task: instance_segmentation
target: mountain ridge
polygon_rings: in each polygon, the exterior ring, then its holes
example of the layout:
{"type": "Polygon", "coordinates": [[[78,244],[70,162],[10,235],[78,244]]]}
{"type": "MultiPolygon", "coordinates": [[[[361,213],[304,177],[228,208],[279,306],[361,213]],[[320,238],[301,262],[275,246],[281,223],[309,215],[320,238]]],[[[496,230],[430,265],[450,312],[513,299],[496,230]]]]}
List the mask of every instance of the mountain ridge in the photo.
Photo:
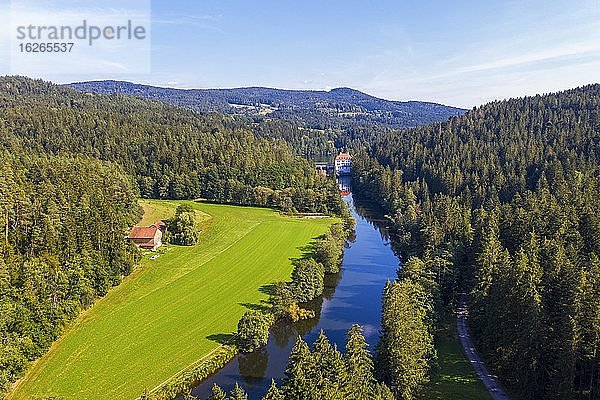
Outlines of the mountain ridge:
{"type": "Polygon", "coordinates": [[[419,126],[434,122],[444,121],[453,116],[462,114],[467,110],[431,102],[385,100],[349,87],[334,88],[328,91],[322,90],[304,90],[282,89],[256,86],[220,89],[181,89],[133,83],[127,81],[101,80],[95,81],[74,82],[64,85],[83,92],[131,95],[147,99],[153,99],[202,112],[220,112],[230,114],[241,114],[256,118],[276,118],[290,120],[318,129],[342,128],[350,124],[376,123],[398,128],[419,126]]]}

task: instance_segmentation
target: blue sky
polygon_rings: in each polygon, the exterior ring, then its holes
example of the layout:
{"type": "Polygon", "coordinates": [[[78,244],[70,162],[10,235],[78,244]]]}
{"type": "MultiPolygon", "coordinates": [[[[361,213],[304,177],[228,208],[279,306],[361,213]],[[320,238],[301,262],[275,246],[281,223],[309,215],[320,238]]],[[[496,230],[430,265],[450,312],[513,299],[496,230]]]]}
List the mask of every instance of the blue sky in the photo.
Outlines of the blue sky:
{"type": "MultiPolygon", "coordinates": [[[[50,69],[38,77],[60,82],[96,79],[121,79],[150,84],[186,88],[261,86],[297,89],[326,89],[342,86],[352,87],[380,97],[398,100],[425,100],[466,107],[471,107],[492,100],[558,90],[600,81],[600,1],[372,1],[335,0],[271,1],[170,1],[156,0],[151,2],[151,72],[143,74],[133,72],[109,73],[80,71],[68,74],[56,74],[50,69]]],[[[51,0],[43,2],[46,6],[59,2],[51,0]]],[[[9,45],[0,43],[0,52],[9,45]]]]}

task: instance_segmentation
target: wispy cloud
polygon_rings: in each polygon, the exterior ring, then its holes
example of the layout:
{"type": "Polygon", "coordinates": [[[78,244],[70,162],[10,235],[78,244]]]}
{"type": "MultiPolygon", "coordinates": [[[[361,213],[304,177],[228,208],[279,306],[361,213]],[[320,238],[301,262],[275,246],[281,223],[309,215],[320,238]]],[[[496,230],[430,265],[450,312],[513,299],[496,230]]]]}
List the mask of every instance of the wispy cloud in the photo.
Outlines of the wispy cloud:
{"type": "Polygon", "coordinates": [[[197,15],[175,14],[159,16],[153,16],[152,21],[153,24],[167,25],[184,26],[215,31],[219,32],[223,32],[219,25],[222,15],[197,15]]]}
{"type": "Polygon", "coordinates": [[[546,61],[555,61],[562,58],[574,56],[583,56],[595,54],[600,52],[600,42],[597,41],[593,43],[582,43],[566,44],[559,48],[555,48],[531,53],[527,53],[515,56],[501,58],[488,62],[465,67],[461,69],[454,71],[453,74],[459,74],[472,72],[492,70],[520,66],[537,62],[546,61]]]}

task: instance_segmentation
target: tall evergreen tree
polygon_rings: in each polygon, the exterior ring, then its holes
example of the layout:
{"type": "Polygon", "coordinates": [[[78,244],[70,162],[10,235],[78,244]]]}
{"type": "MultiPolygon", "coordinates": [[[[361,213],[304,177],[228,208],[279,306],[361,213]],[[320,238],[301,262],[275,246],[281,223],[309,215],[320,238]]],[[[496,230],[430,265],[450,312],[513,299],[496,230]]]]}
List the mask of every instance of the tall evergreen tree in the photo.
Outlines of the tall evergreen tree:
{"type": "Polygon", "coordinates": [[[225,392],[215,383],[212,388],[211,393],[211,397],[210,395],[209,400],[227,400],[227,396],[225,392]]]}
{"type": "Polygon", "coordinates": [[[248,400],[248,397],[245,391],[236,383],[234,388],[230,394],[228,398],[228,400],[248,400]]]}
{"type": "Polygon", "coordinates": [[[314,385],[313,381],[315,372],[314,361],[310,349],[304,341],[299,336],[292,350],[284,373],[285,377],[283,381],[282,389],[286,399],[297,400],[312,399],[317,397],[313,395],[314,385]]]}
{"type": "Polygon", "coordinates": [[[271,384],[265,395],[262,400],[285,400],[285,397],[283,393],[277,386],[274,380],[272,378],[271,384]]]}
{"type": "Polygon", "coordinates": [[[322,330],[313,345],[313,350],[312,354],[314,365],[314,374],[313,383],[315,386],[315,390],[322,397],[334,399],[342,399],[347,377],[346,366],[340,353],[335,346],[332,346],[322,330]]]}
{"type": "Polygon", "coordinates": [[[424,299],[423,288],[410,280],[406,279],[399,282],[388,283],[384,289],[382,313],[382,325],[380,341],[378,345],[377,364],[378,375],[389,384],[396,397],[410,400],[418,396],[424,384],[428,382],[429,363],[434,355],[433,342],[432,336],[426,323],[426,305],[421,303],[418,299],[424,299]]]}
{"type": "Polygon", "coordinates": [[[346,351],[344,357],[348,374],[348,382],[345,395],[346,399],[363,400],[370,400],[375,396],[374,391],[376,381],[373,374],[374,370],[373,363],[370,352],[368,350],[368,345],[363,335],[363,329],[358,325],[353,325],[348,332],[346,344],[346,351]]]}

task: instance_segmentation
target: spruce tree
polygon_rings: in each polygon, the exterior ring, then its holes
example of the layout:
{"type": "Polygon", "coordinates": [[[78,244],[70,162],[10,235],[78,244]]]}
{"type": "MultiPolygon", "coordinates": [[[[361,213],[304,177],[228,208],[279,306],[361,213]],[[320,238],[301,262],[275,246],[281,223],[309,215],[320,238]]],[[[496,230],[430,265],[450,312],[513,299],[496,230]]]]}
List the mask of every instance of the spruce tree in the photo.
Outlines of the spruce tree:
{"type": "Polygon", "coordinates": [[[594,253],[590,253],[587,260],[588,267],[583,273],[580,280],[577,303],[579,310],[577,318],[578,341],[576,347],[580,360],[580,365],[581,377],[579,378],[578,391],[582,393],[587,391],[590,398],[600,395],[600,379],[598,376],[600,369],[600,300],[600,258],[594,253]]]}
{"type": "Polygon", "coordinates": [[[315,367],[313,382],[315,389],[319,391],[321,397],[336,399],[342,397],[342,390],[345,386],[347,377],[346,368],[343,358],[336,346],[332,346],[322,330],[313,345],[313,360],[315,367]]]}
{"type": "Polygon", "coordinates": [[[208,400],[227,400],[227,397],[225,392],[215,383],[214,383],[212,388],[211,395],[208,400]]]}
{"type": "Polygon", "coordinates": [[[285,398],[282,391],[277,386],[274,380],[275,379],[272,379],[271,384],[265,395],[262,400],[284,400],[285,398]]]}
{"type": "Polygon", "coordinates": [[[418,300],[424,298],[422,287],[407,278],[400,282],[396,282],[386,285],[383,300],[381,339],[378,347],[379,351],[377,361],[382,363],[377,367],[380,373],[397,397],[409,400],[415,399],[421,391],[423,385],[428,382],[429,363],[434,355],[433,342],[432,336],[426,323],[426,306],[418,300]],[[388,371],[382,371],[382,367],[388,371]]]}
{"type": "Polygon", "coordinates": [[[311,398],[311,391],[313,390],[314,364],[311,352],[307,344],[299,336],[289,356],[289,361],[284,373],[285,377],[283,381],[282,389],[286,399],[293,400],[303,400],[311,398]]]}
{"type": "Polygon", "coordinates": [[[248,400],[248,397],[245,391],[239,386],[237,382],[236,383],[234,388],[232,391],[229,396],[227,400],[248,400]]]}
{"type": "Polygon", "coordinates": [[[389,388],[385,383],[377,383],[374,389],[374,393],[372,399],[375,400],[395,400],[395,396],[389,388]]]}
{"type": "Polygon", "coordinates": [[[373,375],[373,362],[364,337],[362,327],[354,324],[348,332],[346,344],[346,351],[344,357],[349,379],[346,388],[346,395],[348,399],[363,400],[369,400],[373,397],[374,389],[376,382],[373,375]]]}

